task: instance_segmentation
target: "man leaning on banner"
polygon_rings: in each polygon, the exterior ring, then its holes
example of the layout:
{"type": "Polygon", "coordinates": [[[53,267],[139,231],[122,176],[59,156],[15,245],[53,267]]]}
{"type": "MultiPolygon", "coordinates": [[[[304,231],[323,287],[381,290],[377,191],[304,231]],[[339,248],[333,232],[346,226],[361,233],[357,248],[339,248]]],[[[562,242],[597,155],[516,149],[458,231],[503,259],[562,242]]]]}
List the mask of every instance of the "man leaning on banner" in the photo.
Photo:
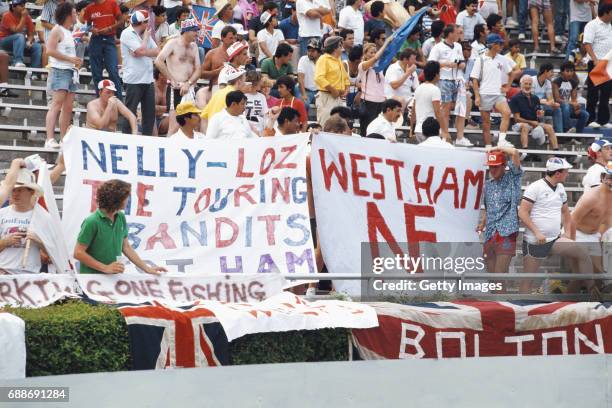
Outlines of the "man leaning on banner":
{"type": "Polygon", "coordinates": [[[144,272],[156,275],[167,270],[162,267],[152,267],[146,264],[138,255],[128,241],[128,230],[125,215],[122,210],[126,207],[131,191],[130,184],[117,179],[104,182],[97,190],[97,201],[98,209],[83,221],[74,251],[74,258],[80,261],[80,273],[99,273],[114,274],[124,272],[125,264],[123,254],[137,267],[144,272]]]}

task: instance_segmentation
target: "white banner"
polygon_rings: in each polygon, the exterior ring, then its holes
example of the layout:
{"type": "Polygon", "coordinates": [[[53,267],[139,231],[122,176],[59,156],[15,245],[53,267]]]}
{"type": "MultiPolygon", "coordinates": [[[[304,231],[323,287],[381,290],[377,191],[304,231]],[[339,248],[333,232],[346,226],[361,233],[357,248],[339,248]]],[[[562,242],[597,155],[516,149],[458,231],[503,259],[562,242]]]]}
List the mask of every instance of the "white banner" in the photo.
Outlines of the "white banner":
{"type": "Polygon", "coordinates": [[[0,312],[0,380],[15,379],[25,378],[26,364],[25,325],[25,322],[20,318],[12,314],[0,312]]]}
{"type": "MultiPolygon", "coordinates": [[[[407,248],[410,242],[410,256],[420,256],[418,242],[480,242],[476,229],[480,209],[480,199],[485,180],[484,153],[457,149],[428,148],[411,145],[386,143],[378,140],[345,137],[323,133],[314,138],[311,155],[313,186],[317,223],[324,261],[331,273],[359,273],[361,269],[361,243],[376,242],[407,248]]],[[[359,292],[359,282],[335,281],[336,288],[353,294],[359,292]]],[[[375,257],[376,245],[372,245],[371,257],[375,257]]]]}
{"type": "Polygon", "coordinates": [[[315,265],[309,221],[305,169],[307,139],[304,134],[251,140],[215,141],[204,140],[178,141],[174,139],[142,136],[135,137],[73,127],[64,140],[64,147],[67,175],[65,186],[63,227],[70,251],[74,246],[83,220],[96,209],[95,191],[101,183],[110,179],[121,179],[132,184],[132,194],[125,211],[129,229],[129,241],[143,259],[165,267],[172,272],[199,273],[243,273],[248,274],[266,272],[297,273],[314,273],[315,265]]]}
{"type": "Polygon", "coordinates": [[[291,293],[283,292],[275,296],[255,304],[225,304],[218,302],[202,302],[202,306],[212,311],[221,323],[229,341],[248,334],[267,332],[281,332],[295,330],[309,330],[340,327],[349,328],[369,328],[378,326],[378,320],[375,310],[366,304],[332,300],[328,300],[309,302],[291,293]]]}
{"type": "Polygon", "coordinates": [[[134,304],[155,301],[165,305],[174,306],[191,305],[200,300],[213,300],[223,302],[258,302],[281,292],[286,282],[281,274],[243,274],[203,275],[157,276],[141,274],[126,274],[113,275],[93,274],[77,274],[77,280],[84,293],[93,300],[105,303],[129,303],[134,304]]]}
{"type": "Polygon", "coordinates": [[[75,295],[75,283],[74,276],[70,274],[19,274],[17,275],[0,275],[0,307],[5,306],[33,308],[45,307],[65,297],[75,295]]]}

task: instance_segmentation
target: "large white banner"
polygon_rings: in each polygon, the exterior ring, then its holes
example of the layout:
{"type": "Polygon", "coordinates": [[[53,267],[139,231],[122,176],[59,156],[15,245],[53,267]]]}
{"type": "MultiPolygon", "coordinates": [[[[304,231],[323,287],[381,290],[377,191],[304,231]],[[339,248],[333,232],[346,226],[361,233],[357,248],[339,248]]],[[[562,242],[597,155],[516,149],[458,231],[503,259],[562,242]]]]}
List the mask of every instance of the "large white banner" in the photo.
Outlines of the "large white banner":
{"type": "Polygon", "coordinates": [[[90,298],[96,301],[106,303],[130,303],[134,304],[155,301],[165,305],[174,306],[191,305],[201,300],[214,300],[222,302],[258,302],[275,295],[281,292],[286,283],[284,277],[279,274],[263,274],[183,275],[164,275],[156,276],[144,274],[131,274],[125,273],[115,275],[93,274],[77,274],[76,278],[84,293],[90,298]]]}
{"type": "Polygon", "coordinates": [[[82,221],[96,209],[96,190],[101,183],[110,179],[121,179],[132,184],[132,195],[125,211],[129,228],[129,241],[143,259],[165,267],[171,272],[208,274],[225,273],[260,273],[264,272],[303,273],[316,272],[307,204],[307,187],[305,173],[307,139],[304,135],[225,141],[179,141],[169,138],[123,135],[73,127],[64,140],[64,147],[67,175],[65,186],[63,226],[70,251],[74,246],[82,221]]]}
{"type": "MultiPolygon", "coordinates": [[[[394,144],[379,140],[344,137],[338,135],[322,133],[313,138],[311,157],[313,185],[317,223],[324,261],[331,273],[359,273],[361,269],[361,243],[381,243],[402,249],[402,243],[411,256],[420,256],[418,242],[455,242],[469,243],[480,241],[476,229],[478,221],[481,195],[485,179],[484,156],[483,152],[454,149],[429,148],[403,144],[394,144]]],[[[336,288],[351,293],[359,292],[358,282],[335,281],[336,288]]],[[[378,251],[378,245],[372,245],[371,252],[378,251]]]]}
{"type": "Polygon", "coordinates": [[[47,306],[66,297],[76,296],[75,290],[76,284],[73,274],[48,274],[32,274],[0,275],[0,307],[5,306],[33,308],[38,308],[47,306]]]}
{"type": "Polygon", "coordinates": [[[12,314],[0,312],[0,380],[15,379],[25,378],[26,364],[25,325],[25,322],[20,318],[12,314]]]}

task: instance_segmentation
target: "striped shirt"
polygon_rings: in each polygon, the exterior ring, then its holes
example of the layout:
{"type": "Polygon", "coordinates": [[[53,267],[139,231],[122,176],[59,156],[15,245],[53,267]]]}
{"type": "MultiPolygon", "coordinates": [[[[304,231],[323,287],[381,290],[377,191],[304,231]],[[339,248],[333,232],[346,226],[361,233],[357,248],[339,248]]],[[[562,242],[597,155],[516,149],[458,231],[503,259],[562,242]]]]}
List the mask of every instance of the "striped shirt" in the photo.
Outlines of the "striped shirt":
{"type": "MultiPolygon", "coordinates": [[[[55,17],[55,12],[58,6],[58,0],[47,0],[45,3],[41,12],[41,21],[43,21],[54,25],[57,24],[55,17]]],[[[45,41],[47,39],[51,30],[46,28],[45,27],[44,32],[45,41]]]]}

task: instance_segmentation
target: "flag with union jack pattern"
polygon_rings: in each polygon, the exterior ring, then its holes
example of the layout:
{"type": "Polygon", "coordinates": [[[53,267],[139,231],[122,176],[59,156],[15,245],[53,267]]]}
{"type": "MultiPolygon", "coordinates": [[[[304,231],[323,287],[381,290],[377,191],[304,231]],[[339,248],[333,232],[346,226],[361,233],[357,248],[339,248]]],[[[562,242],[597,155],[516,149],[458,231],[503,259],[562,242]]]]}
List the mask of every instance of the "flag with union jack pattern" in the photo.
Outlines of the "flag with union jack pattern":
{"type": "Polygon", "coordinates": [[[133,370],[197,367],[229,365],[229,343],[221,323],[212,311],[200,305],[178,308],[168,307],[155,302],[136,305],[123,306],[119,308],[127,323],[132,360],[132,366],[133,370]]]}
{"type": "Polygon", "coordinates": [[[197,22],[200,29],[198,33],[197,42],[199,46],[209,49],[212,48],[212,31],[215,24],[218,20],[218,18],[212,16],[216,13],[216,8],[207,7],[193,4],[192,7],[192,18],[197,22]]]}

